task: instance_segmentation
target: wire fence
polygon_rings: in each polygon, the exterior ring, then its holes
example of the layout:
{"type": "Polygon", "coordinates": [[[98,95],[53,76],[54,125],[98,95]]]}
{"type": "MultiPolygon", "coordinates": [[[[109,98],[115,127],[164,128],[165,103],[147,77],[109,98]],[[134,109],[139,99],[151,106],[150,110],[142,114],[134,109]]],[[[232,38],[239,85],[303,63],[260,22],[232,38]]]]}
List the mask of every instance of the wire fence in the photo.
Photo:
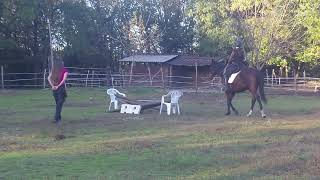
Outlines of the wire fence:
{"type": "MultiPolygon", "coordinates": [[[[66,82],[67,86],[76,87],[120,87],[124,88],[137,86],[142,87],[150,87],[172,89],[188,89],[197,91],[206,90],[220,90],[222,87],[220,77],[199,77],[195,81],[195,77],[179,76],[157,76],[151,77],[145,74],[136,74],[130,75],[123,73],[112,73],[104,68],[82,68],[68,67],[69,75],[66,82]]],[[[47,69],[40,73],[11,73],[3,71],[5,70],[1,66],[1,88],[49,88],[49,84],[47,78],[49,76],[47,69]]],[[[320,78],[306,77],[280,77],[273,75],[275,76],[266,76],[265,81],[265,85],[267,88],[300,91],[312,91],[317,92],[320,88],[320,78]]]]}

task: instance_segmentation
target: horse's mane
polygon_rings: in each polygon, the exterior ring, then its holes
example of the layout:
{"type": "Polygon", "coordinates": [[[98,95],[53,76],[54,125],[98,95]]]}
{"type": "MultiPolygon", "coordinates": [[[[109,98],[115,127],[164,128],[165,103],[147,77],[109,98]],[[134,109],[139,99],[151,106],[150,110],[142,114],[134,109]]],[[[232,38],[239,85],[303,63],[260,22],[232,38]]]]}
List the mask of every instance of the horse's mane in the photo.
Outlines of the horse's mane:
{"type": "Polygon", "coordinates": [[[216,74],[222,75],[223,71],[225,67],[225,65],[224,60],[219,60],[221,61],[213,61],[211,65],[211,70],[215,72],[216,72],[216,74]]]}
{"type": "Polygon", "coordinates": [[[225,65],[223,61],[219,61],[216,65],[217,65],[217,69],[222,70],[222,72],[225,67],[225,65]]]}

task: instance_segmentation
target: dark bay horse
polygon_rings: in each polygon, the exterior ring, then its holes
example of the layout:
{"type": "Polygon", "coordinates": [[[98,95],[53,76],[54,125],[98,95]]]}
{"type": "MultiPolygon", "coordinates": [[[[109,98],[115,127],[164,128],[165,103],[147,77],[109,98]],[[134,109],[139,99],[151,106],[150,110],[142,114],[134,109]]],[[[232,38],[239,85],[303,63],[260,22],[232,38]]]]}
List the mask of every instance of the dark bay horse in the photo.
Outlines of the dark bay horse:
{"type": "MultiPolygon", "coordinates": [[[[243,92],[247,90],[251,93],[252,99],[251,104],[251,108],[248,114],[247,115],[248,117],[252,115],[253,109],[256,102],[257,100],[258,102],[260,107],[261,115],[264,119],[266,116],[265,112],[264,114],[263,106],[261,102],[261,99],[265,104],[267,101],[264,91],[264,76],[261,72],[256,69],[248,67],[243,67],[238,75],[234,80],[232,84],[229,84],[230,89],[225,94],[227,98],[227,111],[226,115],[230,115],[230,106],[236,115],[238,112],[234,107],[232,104],[232,100],[236,93],[243,92]]],[[[211,72],[213,76],[217,75],[221,77],[223,80],[223,73],[225,66],[226,66],[224,62],[218,62],[212,61],[211,70],[211,72]]]]}

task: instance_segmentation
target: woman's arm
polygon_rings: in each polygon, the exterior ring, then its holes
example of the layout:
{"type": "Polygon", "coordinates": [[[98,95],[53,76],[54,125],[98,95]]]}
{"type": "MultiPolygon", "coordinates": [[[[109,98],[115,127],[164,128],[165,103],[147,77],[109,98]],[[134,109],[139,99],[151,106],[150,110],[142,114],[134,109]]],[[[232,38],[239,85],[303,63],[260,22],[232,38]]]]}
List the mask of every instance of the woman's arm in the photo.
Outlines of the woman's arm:
{"type": "Polygon", "coordinates": [[[48,81],[52,88],[54,86],[51,80],[51,74],[49,74],[48,79],[48,81]]]}
{"type": "Polygon", "coordinates": [[[63,76],[63,78],[59,85],[56,87],[59,87],[64,84],[67,78],[68,74],[68,72],[65,72],[63,76]]]}
{"type": "Polygon", "coordinates": [[[56,90],[58,87],[54,85],[51,79],[51,74],[49,74],[48,79],[48,81],[51,86],[52,91],[53,90],[56,90]]]}

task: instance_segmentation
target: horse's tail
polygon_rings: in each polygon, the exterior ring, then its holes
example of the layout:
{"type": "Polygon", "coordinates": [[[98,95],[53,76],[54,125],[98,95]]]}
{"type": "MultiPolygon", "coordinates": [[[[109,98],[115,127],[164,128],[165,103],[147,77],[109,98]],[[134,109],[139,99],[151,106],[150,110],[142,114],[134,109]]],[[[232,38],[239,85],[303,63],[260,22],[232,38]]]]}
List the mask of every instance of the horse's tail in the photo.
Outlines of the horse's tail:
{"type": "Polygon", "coordinates": [[[259,92],[261,99],[265,104],[267,103],[267,99],[265,95],[264,88],[264,77],[262,73],[260,71],[258,74],[258,84],[259,92]]]}

